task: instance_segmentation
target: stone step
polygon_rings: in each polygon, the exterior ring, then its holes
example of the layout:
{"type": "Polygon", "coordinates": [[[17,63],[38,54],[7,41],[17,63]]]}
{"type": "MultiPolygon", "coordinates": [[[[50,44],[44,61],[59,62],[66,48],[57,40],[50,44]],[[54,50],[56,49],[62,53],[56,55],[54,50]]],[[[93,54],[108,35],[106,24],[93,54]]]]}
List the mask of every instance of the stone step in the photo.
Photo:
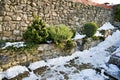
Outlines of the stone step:
{"type": "Polygon", "coordinates": [[[109,63],[111,64],[114,64],[118,66],[119,68],[120,66],[120,51],[119,51],[115,53],[110,57],[109,63]]]}

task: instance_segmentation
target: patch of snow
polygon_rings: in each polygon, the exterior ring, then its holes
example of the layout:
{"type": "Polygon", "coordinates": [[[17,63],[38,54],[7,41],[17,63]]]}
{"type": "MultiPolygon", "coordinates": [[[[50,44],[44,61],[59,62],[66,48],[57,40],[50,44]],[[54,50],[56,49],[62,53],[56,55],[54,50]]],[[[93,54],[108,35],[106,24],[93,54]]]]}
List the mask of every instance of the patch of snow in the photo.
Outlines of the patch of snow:
{"type": "Polygon", "coordinates": [[[18,48],[26,46],[24,43],[25,42],[12,42],[14,43],[10,42],[5,43],[7,44],[1,49],[4,49],[10,46],[17,47],[18,48]]]}
{"type": "Polygon", "coordinates": [[[95,35],[96,36],[103,36],[98,30],[95,35]]]}
{"type": "Polygon", "coordinates": [[[76,31],[75,38],[74,36],[73,40],[76,40],[84,38],[86,35],[81,35],[77,32],[76,31]]]}
{"type": "Polygon", "coordinates": [[[2,80],[3,77],[4,79],[4,75],[1,71],[0,74],[0,80],[2,80]]]}
{"type": "Polygon", "coordinates": [[[87,69],[83,70],[78,73],[73,74],[69,76],[71,78],[68,80],[104,80],[104,77],[97,73],[95,70],[91,69],[87,69]]]}
{"type": "Polygon", "coordinates": [[[47,65],[48,64],[44,61],[40,61],[32,63],[31,64],[29,67],[31,70],[35,70],[36,69],[47,65]]]}
{"type": "Polygon", "coordinates": [[[109,79],[109,77],[104,74],[105,70],[103,68],[101,71],[101,74],[104,78],[109,79]]]}
{"type": "Polygon", "coordinates": [[[120,80],[120,70],[116,65],[110,64],[107,69],[105,69],[108,74],[113,76],[117,79],[115,80],[120,80]]]}
{"type": "Polygon", "coordinates": [[[111,22],[107,22],[101,27],[97,29],[100,30],[108,30],[116,28],[114,26],[109,23],[111,22]]]}
{"type": "Polygon", "coordinates": [[[120,52],[115,54],[117,55],[115,56],[119,56],[120,58],[120,52]]]}
{"type": "Polygon", "coordinates": [[[9,79],[14,77],[21,73],[26,72],[24,71],[28,71],[28,69],[24,66],[15,66],[10,68],[4,72],[4,77],[8,78],[9,79]]]}
{"type": "Polygon", "coordinates": [[[104,41],[99,44],[97,44],[99,45],[95,47],[98,47],[100,49],[106,49],[112,46],[112,45],[116,45],[116,42],[117,44],[120,40],[120,31],[118,29],[117,31],[113,33],[113,34],[108,36],[105,40],[106,41],[104,41]]]}
{"type": "Polygon", "coordinates": [[[71,56],[67,56],[65,57],[61,57],[47,60],[47,62],[43,61],[41,61],[35,62],[30,64],[29,68],[32,70],[34,70],[41,67],[54,65],[59,66],[59,65],[63,65],[67,62],[73,59],[75,57],[71,56]]]}
{"type": "Polygon", "coordinates": [[[31,71],[29,77],[24,78],[21,80],[41,80],[41,77],[36,75],[32,72],[31,71]]]}
{"type": "Polygon", "coordinates": [[[110,64],[108,70],[109,71],[112,73],[120,71],[120,70],[116,65],[110,64]]]}

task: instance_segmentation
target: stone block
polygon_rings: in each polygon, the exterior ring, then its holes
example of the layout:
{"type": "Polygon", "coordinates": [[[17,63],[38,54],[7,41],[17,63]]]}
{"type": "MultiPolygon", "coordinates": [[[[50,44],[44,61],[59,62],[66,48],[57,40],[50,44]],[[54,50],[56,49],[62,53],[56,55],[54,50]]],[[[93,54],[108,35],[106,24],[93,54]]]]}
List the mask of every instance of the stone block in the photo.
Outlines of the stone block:
{"type": "Polygon", "coordinates": [[[8,12],[6,13],[8,16],[12,16],[13,14],[13,12],[8,12]]]}
{"type": "Polygon", "coordinates": [[[10,37],[12,34],[12,32],[10,31],[5,31],[3,32],[5,37],[10,37]]]}
{"type": "Polygon", "coordinates": [[[16,20],[19,20],[17,21],[21,20],[21,17],[20,16],[17,16],[16,20]]]}
{"type": "Polygon", "coordinates": [[[23,39],[22,37],[18,37],[16,38],[18,42],[19,41],[23,39]]]}
{"type": "Polygon", "coordinates": [[[4,16],[6,13],[7,12],[1,11],[0,12],[0,16],[4,16]]]}
{"type": "Polygon", "coordinates": [[[17,36],[18,35],[20,35],[20,30],[15,30],[14,29],[13,34],[17,36]]]}
{"type": "Polygon", "coordinates": [[[8,40],[10,38],[6,37],[4,37],[3,35],[2,40],[8,40]]]}
{"type": "Polygon", "coordinates": [[[109,63],[114,64],[120,67],[120,51],[115,53],[110,57],[109,63]]]}
{"type": "Polygon", "coordinates": [[[23,15],[21,16],[23,20],[27,20],[27,15],[23,15]]]}
{"type": "Polygon", "coordinates": [[[29,26],[28,25],[28,24],[24,22],[22,22],[19,24],[23,27],[29,26]]]}
{"type": "Polygon", "coordinates": [[[20,0],[22,4],[25,3],[27,3],[27,0],[20,0]]]}
{"type": "Polygon", "coordinates": [[[0,21],[4,20],[3,19],[3,17],[0,17],[0,21]]]}
{"type": "Polygon", "coordinates": [[[9,16],[5,16],[4,19],[6,21],[10,21],[11,19],[11,17],[9,16]]]}
{"type": "Polygon", "coordinates": [[[0,24],[0,34],[2,31],[2,26],[0,24]]]}

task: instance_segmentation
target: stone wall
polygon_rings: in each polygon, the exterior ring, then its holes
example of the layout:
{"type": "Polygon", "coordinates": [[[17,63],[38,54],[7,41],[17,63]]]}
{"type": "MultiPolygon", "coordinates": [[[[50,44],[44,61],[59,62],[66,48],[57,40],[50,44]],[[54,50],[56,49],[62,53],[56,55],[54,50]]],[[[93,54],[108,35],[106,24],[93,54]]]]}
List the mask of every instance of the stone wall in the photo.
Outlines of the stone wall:
{"type": "Polygon", "coordinates": [[[75,46],[74,48],[70,50],[64,51],[58,48],[55,48],[57,47],[53,44],[40,44],[38,47],[29,49],[29,52],[26,48],[26,50],[21,50],[17,51],[17,52],[12,50],[11,48],[11,50],[5,49],[7,50],[2,50],[0,53],[0,72],[5,70],[13,66],[20,65],[27,66],[31,63],[42,60],[45,60],[55,58],[61,56],[66,56],[70,55],[75,52],[76,48],[75,46]]]}
{"type": "Polygon", "coordinates": [[[55,25],[60,24],[64,24],[73,27],[80,27],[87,22],[94,21],[100,26],[105,22],[108,21],[112,21],[111,12],[112,14],[112,9],[107,9],[93,6],[81,4],[82,3],[76,3],[69,0],[3,0],[1,1],[0,2],[0,40],[22,40],[22,35],[23,31],[27,28],[26,26],[31,23],[31,22],[33,19],[33,15],[37,14],[43,20],[48,24],[50,25],[54,24],[55,25]]]}

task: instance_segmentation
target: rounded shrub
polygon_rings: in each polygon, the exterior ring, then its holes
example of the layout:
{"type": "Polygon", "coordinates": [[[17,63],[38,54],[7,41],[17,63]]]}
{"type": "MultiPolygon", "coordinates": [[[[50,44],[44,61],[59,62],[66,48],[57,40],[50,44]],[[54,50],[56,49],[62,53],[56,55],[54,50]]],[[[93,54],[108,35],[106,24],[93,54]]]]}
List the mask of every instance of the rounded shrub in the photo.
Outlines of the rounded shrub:
{"type": "Polygon", "coordinates": [[[23,34],[23,39],[27,42],[39,43],[43,43],[47,41],[46,40],[48,36],[48,29],[47,31],[46,26],[44,22],[40,19],[39,18],[38,16],[35,16],[35,19],[34,19],[32,24],[30,26],[29,25],[27,29],[23,34]]]}
{"type": "Polygon", "coordinates": [[[57,26],[50,26],[48,32],[49,32],[49,36],[52,41],[57,44],[57,43],[66,42],[66,41],[71,39],[73,35],[73,33],[71,29],[64,25],[59,25],[57,26]]]}
{"type": "Polygon", "coordinates": [[[98,27],[96,23],[94,22],[88,22],[90,23],[86,23],[83,27],[83,34],[86,34],[86,37],[90,37],[94,36],[94,35],[97,31],[98,27]]]}

